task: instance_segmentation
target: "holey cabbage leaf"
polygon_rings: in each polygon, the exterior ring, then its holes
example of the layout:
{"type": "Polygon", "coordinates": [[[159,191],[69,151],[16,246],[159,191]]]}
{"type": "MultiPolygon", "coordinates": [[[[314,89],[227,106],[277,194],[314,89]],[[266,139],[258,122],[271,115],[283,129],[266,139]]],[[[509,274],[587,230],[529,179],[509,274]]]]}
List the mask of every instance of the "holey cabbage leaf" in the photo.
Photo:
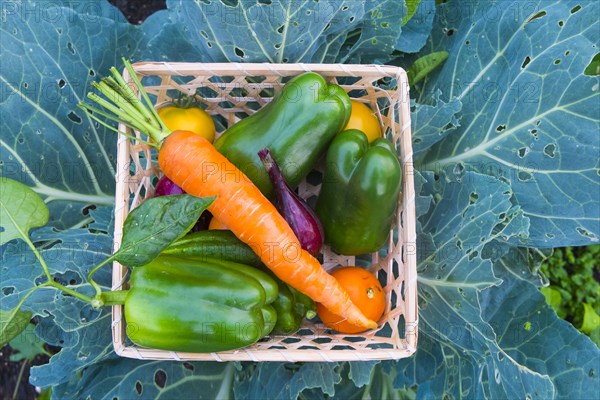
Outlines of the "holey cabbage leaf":
{"type": "Polygon", "coordinates": [[[420,166],[421,170],[474,171],[493,175],[510,184],[515,201],[531,221],[529,238],[525,240],[515,237],[510,242],[535,247],[595,244],[600,238],[600,124],[597,109],[600,102],[598,76],[585,75],[584,71],[597,52],[600,37],[597,2],[531,1],[460,2],[452,1],[440,6],[436,14],[437,22],[425,51],[445,50],[450,54],[443,66],[424,81],[415,92],[418,97],[441,90],[443,103],[459,101],[462,105],[457,126],[427,152],[420,166]]]}
{"type": "Polygon", "coordinates": [[[432,0],[423,0],[424,4],[407,23],[407,37],[403,39],[402,19],[408,16],[405,0],[367,0],[363,1],[347,0],[271,0],[267,1],[245,0],[234,1],[222,0],[168,0],[166,11],[154,14],[143,24],[145,30],[157,32],[149,42],[148,53],[154,60],[220,62],[252,62],[285,63],[302,62],[325,63],[339,62],[354,63],[359,62],[370,63],[376,60],[380,63],[390,60],[393,53],[399,46],[414,53],[424,45],[431,28],[435,9],[432,0]]]}
{"type": "Polygon", "coordinates": [[[0,73],[1,94],[0,99],[0,175],[25,183],[44,198],[50,207],[51,224],[62,227],[78,225],[87,218],[82,212],[87,205],[114,205],[114,185],[116,169],[116,136],[77,109],[76,105],[91,90],[90,82],[107,73],[111,66],[120,64],[120,56],[135,54],[140,36],[138,30],[132,29],[119,12],[107,2],[77,2],[61,1],[35,2],[29,1],[3,3],[1,21],[2,43],[0,53],[3,67],[0,73]]]}

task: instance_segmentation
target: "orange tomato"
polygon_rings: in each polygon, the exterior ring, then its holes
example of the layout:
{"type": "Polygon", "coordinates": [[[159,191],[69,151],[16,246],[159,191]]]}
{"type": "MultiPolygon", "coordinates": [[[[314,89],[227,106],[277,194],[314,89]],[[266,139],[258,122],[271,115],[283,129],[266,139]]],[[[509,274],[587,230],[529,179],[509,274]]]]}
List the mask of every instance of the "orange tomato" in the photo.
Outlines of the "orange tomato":
{"type": "MultiPolygon", "coordinates": [[[[385,293],[380,283],[375,275],[368,271],[362,268],[353,266],[337,268],[331,274],[349,294],[351,300],[367,318],[376,321],[382,316],[385,309],[386,299],[385,293]]],[[[331,312],[321,304],[317,303],[317,312],[322,322],[328,327],[342,333],[356,333],[364,331],[364,328],[348,323],[341,317],[331,312]]]]}
{"type": "Polygon", "coordinates": [[[365,133],[370,143],[377,138],[382,137],[382,131],[381,126],[374,112],[366,105],[356,100],[352,100],[352,112],[349,121],[344,130],[353,129],[358,129],[365,133]]]}
{"type": "Polygon", "coordinates": [[[183,130],[193,132],[207,139],[212,143],[215,138],[216,130],[214,122],[209,114],[200,108],[196,107],[189,107],[185,108],[174,105],[169,105],[158,109],[158,115],[170,131],[183,130]]]}

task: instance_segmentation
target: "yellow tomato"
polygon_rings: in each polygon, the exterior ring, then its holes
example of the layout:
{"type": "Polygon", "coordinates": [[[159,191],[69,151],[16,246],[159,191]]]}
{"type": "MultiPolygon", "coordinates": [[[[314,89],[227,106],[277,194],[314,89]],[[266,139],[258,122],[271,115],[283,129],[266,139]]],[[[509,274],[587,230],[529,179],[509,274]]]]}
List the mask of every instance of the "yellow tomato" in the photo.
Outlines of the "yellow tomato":
{"type": "Polygon", "coordinates": [[[353,129],[358,129],[365,133],[370,143],[377,138],[382,136],[381,126],[374,112],[366,105],[356,100],[352,100],[352,112],[349,121],[344,130],[353,129]]]}
{"type": "Polygon", "coordinates": [[[205,111],[197,107],[182,108],[172,105],[170,106],[162,107],[157,111],[160,117],[170,131],[180,130],[184,130],[193,132],[207,139],[212,143],[214,141],[216,130],[215,125],[210,115],[205,111]]]}

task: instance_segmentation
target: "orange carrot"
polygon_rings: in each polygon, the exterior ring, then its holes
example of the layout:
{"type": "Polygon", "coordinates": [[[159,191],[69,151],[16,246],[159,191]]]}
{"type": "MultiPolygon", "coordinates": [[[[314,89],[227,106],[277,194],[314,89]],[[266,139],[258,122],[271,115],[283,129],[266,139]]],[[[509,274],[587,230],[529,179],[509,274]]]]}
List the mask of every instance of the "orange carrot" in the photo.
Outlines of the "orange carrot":
{"type": "Polygon", "coordinates": [[[159,151],[158,163],[161,169],[169,178],[190,194],[200,197],[218,196],[208,209],[213,216],[229,227],[239,239],[250,245],[266,266],[274,272],[279,278],[323,305],[332,312],[342,316],[352,324],[371,329],[377,327],[377,323],[367,318],[350,299],[347,293],[332,276],[325,271],[317,260],[307,252],[301,249],[301,245],[289,225],[270,202],[246,176],[226,158],[217,151],[209,141],[191,132],[183,131],[174,131],[165,139],[159,151]]]}

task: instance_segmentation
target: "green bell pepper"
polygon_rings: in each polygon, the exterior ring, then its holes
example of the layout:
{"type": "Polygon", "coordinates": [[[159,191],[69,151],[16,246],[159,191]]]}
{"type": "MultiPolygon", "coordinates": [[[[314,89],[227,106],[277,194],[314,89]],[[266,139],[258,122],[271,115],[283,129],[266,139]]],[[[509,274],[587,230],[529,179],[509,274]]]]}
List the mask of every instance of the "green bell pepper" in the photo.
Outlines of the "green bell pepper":
{"type": "Polygon", "coordinates": [[[340,133],[332,142],[327,152],[325,170],[320,193],[317,200],[316,212],[324,228],[325,240],[335,252],[346,255],[354,255],[374,252],[380,249],[385,243],[391,228],[401,189],[402,179],[402,171],[397,154],[392,144],[386,138],[379,138],[369,144],[366,135],[359,130],[352,129],[340,133]]]}
{"type": "Polygon", "coordinates": [[[293,188],[309,173],[334,137],[346,126],[352,111],[352,105],[349,97],[339,85],[327,84],[322,76],[313,72],[306,72],[295,77],[285,84],[282,90],[275,95],[271,102],[250,116],[243,119],[232,126],[214,143],[216,149],[224,155],[235,165],[268,197],[272,197],[274,192],[268,174],[256,153],[267,146],[281,169],[287,183],[293,188]]]}
{"type": "Polygon", "coordinates": [[[272,304],[276,311],[277,315],[277,319],[274,327],[272,333],[279,335],[289,335],[299,330],[304,318],[312,319],[317,315],[315,302],[307,296],[288,285],[276,277],[272,272],[267,273],[278,283],[278,294],[277,298],[272,304]]]}
{"type": "Polygon", "coordinates": [[[296,332],[300,328],[304,318],[312,319],[316,314],[316,306],[313,300],[309,297],[283,282],[269,270],[252,250],[250,246],[239,239],[229,230],[208,230],[189,233],[169,246],[163,253],[185,257],[193,257],[198,260],[218,262],[217,263],[230,261],[258,268],[271,277],[278,284],[278,292],[277,297],[271,304],[276,311],[277,317],[273,330],[274,334],[284,335],[296,332]]]}
{"type": "Polygon", "coordinates": [[[262,271],[252,267],[227,261],[186,258],[169,255],[162,255],[146,265],[133,269],[130,280],[130,288],[125,296],[124,307],[128,337],[139,346],[173,351],[196,352],[211,352],[229,350],[250,345],[271,332],[276,323],[277,315],[272,305],[278,294],[277,283],[262,271]]]}

